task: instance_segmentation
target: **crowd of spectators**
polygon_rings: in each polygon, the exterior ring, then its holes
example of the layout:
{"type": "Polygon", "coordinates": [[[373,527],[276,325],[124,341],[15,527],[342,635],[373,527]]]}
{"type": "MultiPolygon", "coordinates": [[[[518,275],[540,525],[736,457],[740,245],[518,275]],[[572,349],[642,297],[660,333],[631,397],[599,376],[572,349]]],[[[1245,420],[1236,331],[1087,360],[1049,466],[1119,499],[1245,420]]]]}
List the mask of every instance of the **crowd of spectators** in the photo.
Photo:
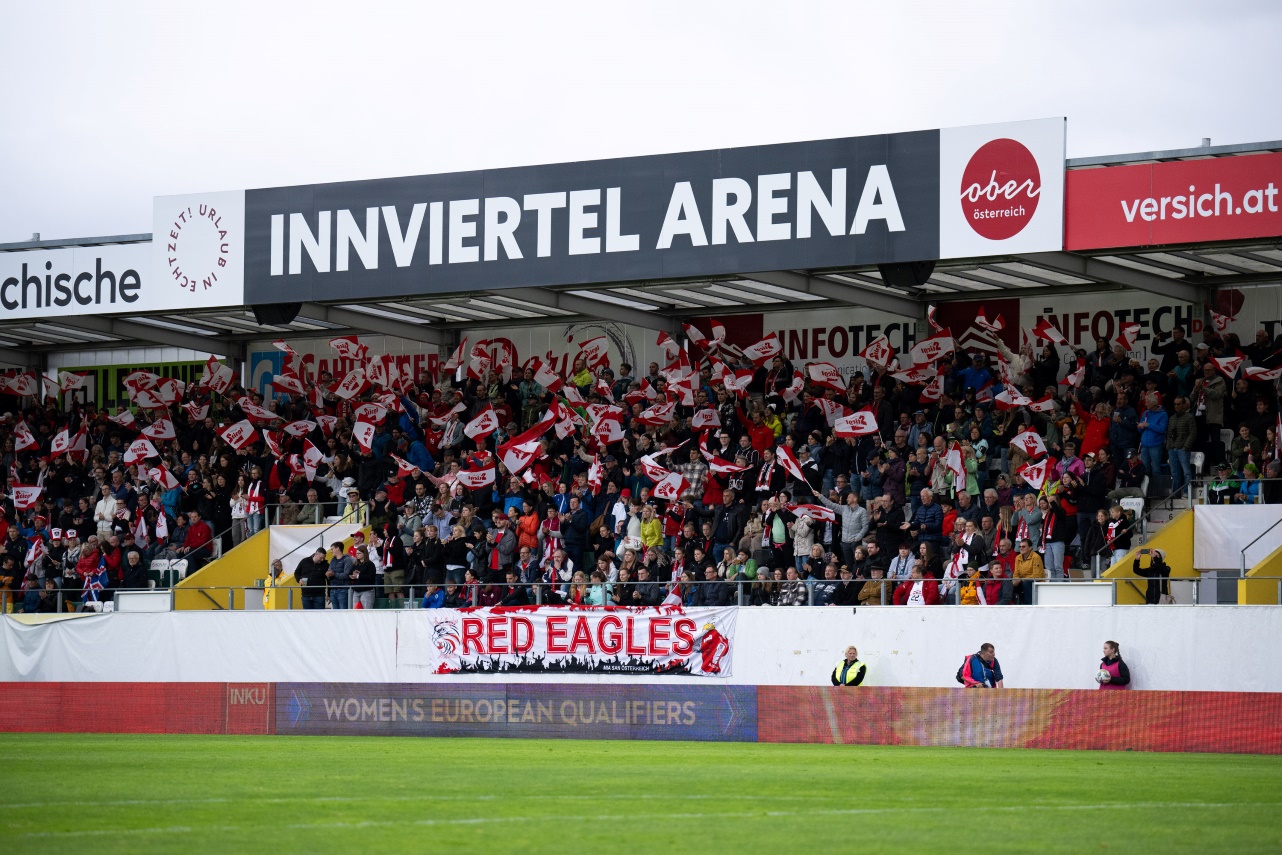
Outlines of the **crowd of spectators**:
{"type": "MultiPolygon", "coordinates": [[[[59,589],[68,601],[108,599],[115,589],[146,587],[153,560],[186,560],[189,572],[271,523],[360,522],[374,532],[368,543],[288,558],[283,571],[298,578],[305,606],[342,608],[410,598],[427,606],[566,602],[601,605],[721,605],[1000,604],[1029,602],[1032,581],[1114,563],[1132,547],[1136,521],[1118,505],[1127,496],[1180,494],[1192,477],[1191,453],[1203,453],[1209,502],[1281,502],[1276,430],[1279,345],[1261,331],[1250,346],[1212,332],[1196,345],[1178,327],[1153,341],[1146,364],[1102,338],[1090,352],[1046,343],[1036,352],[1014,353],[994,337],[990,348],[946,354],[934,364],[936,384],[906,382],[903,371],[874,365],[847,378],[842,389],[812,383],[810,369],[779,356],[754,362],[733,349],[680,351],[669,366],[591,365],[581,357],[561,376],[536,360],[522,369],[473,361],[443,379],[425,373],[380,385],[321,375],[265,399],[232,383],[191,386],[169,403],[111,413],[90,405],[5,396],[0,428],[7,486],[0,526],[0,581],[9,607],[49,611],[59,589]],[[833,427],[842,416],[862,409],[876,417],[876,431],[851,437],[833,427]],[[1031,462],[1018,436],[1033,430],[1046,450],[1031,462]],[[1049,460],[1045,481],[1036,489],[1019,470],[1049,460]],[[149,436],[153,455],[130,447],[149,436]],[[250,436],[228,431],[248,419],[250,436]]],[[[142,372],[130,382],[130,397],[156,388],[160,379],[142,372]]]]}

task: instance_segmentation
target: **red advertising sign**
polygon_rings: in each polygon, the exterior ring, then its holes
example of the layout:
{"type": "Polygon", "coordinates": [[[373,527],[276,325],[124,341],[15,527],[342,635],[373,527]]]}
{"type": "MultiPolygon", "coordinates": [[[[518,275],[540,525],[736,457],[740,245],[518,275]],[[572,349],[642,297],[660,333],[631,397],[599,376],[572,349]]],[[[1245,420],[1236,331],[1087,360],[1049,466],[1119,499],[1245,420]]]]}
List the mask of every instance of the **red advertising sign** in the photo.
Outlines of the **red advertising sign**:
{"type": "Polygon", "coordinates": [[[1066,183],[1065,249],[1074,250],[1158,245],[1282,236],[1282,201],[1277,197],[1282,181],[1282,152],[1257,155],[1076,170],[1068,171],[1066,183]]]}

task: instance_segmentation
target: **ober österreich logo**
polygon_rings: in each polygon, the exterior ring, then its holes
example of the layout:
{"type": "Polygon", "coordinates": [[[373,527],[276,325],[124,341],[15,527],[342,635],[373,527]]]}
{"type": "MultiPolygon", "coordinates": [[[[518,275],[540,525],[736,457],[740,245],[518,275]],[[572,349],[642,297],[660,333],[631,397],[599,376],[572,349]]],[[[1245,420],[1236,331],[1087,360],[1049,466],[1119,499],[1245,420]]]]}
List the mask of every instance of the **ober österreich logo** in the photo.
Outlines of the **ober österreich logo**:
{"type": "Polygon", "coordinates": [[[167,266],[170,274],[179,287],[192,293],[211,290],[216,286],[223,271],[228,267],[231,248],[228,231],[223,224],[223,216],[212,205],[198,204],[187,207],[175,216],[165,237],[167,266]]]}
{"type": "Polygon", "coordinates": [[[971,156],[962,177],[960,202],[968,223],[976,233],[989,240],[1004,240],[1021,232],[1034,215],[1041,192],[1040,172],[1035,157],[1024,145],[1015,140],[1003,138],[990,141],[981,147],[971,156]]]}

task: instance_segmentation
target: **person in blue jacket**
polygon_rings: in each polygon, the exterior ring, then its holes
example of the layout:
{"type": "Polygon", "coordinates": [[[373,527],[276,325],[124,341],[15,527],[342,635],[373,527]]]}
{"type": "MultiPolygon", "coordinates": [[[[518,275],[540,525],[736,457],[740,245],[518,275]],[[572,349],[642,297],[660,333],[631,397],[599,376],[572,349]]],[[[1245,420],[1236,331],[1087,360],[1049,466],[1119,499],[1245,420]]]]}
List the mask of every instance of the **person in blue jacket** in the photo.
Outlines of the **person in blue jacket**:
{"type": "Polygon", "coordinates": [[[1000,665],[995,656],[995,647],[990,643],[984,643],[976,654],[968,656],[959,672],[964,688],[1004,688],[1004,679],[1000,665]]]}
{"type": "Polygon", "coordinates": [[[1155,393],[1150,393],[1146,401],[1146,409],[1139,420],[1141,459],[1147,471],[1154,476],[1166,472],[1166,463],[1165,442],[1168,424],[1168,415],[1161,405],[1161,397],[1155,393]]]}

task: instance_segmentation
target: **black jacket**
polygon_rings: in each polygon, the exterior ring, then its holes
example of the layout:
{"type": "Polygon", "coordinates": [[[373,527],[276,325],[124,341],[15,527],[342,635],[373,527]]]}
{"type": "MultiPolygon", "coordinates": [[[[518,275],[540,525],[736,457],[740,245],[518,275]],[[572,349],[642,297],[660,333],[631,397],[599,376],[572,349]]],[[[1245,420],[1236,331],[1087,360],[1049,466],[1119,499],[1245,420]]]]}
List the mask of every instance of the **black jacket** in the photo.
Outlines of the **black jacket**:
{"type": "Polygon", "coordinates": [[[294,575],[302,590],[301,596],[324,596],[326,591],[326,573],[328,569],[328,561],[323,561],[318,564],[314,562],[312,556],[308,555],[303,558],[296,567],[294,575]]]}
{"type": "Polygon", "coordinates": [[[356,561],[353,566],[350,577],[350,582],[353,592],[359,593],[372,590],[376,580],[376,570],[373,562],[366,561],[356,561]]]}

